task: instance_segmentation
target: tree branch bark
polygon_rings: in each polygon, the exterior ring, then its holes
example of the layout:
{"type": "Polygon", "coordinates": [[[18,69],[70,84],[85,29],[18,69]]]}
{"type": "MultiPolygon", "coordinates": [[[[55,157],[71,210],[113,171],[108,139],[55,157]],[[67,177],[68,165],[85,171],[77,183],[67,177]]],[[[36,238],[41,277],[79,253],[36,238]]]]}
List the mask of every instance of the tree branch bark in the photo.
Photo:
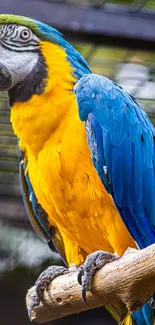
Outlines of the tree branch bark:
{"type": "MultiPolygon", "coordinates": [[[[83,302],[81,296],[81,287],[77,282],[77,272],[75,272],[61,276],[53,280],[49,286],[48,290],[44,292],[44,300],[45,298],[44,306],[42,303],[33,310],[31,320],[40,323],[44,323],[50,320],[54,320],[68,315],[78,313],[90,309],[121,301],[126,305],[127,309],[131,312],[138,310],[151,296],[155,290],[155,244],[154,244],[142,250],[138,250],[129,248],[128,249],[121,258],[104,266],[101,270],[97,271],[92,286],[92,293],[87,293],[87,299],[88,305],[83,302]]],[[[34,287],[28,291],[26,299],[27,307],[29,306],[32,297],[34,293],[34,287]]]]}

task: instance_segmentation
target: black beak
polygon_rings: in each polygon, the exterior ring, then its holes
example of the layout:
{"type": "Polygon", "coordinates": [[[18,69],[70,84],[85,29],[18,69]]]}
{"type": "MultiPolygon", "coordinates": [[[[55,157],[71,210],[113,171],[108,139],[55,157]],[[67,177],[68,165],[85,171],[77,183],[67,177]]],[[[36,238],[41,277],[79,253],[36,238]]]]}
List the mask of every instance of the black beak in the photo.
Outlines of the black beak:
{"type": "Polygon", "coordinates": [[[8,69],[1,63],[0,64],[0,91],[4,91],[10,89],[10,88],[12,84],[12,78],[10,73],[8,69]]]}

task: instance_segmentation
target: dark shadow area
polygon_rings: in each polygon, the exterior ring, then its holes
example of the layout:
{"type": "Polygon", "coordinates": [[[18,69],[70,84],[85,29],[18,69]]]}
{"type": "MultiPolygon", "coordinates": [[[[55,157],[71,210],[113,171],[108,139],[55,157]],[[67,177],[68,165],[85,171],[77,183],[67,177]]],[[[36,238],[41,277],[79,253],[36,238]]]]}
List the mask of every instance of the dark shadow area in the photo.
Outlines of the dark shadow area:
{"type": "MultiPolygon", "coordinates": [[[[0,307],[0,323],[4,325],[28,325],[33,324],[29,321],[25,303],[25,298],[27,289],[34,285],[36,278],[36,274],[34,277],[34,272],[29,271],[22,267],[18,267],[12,272],[6,272],[3,278],[1,278],[0,285],[1,290],[0,307]]],[[[46,323],[48,325],[73,325],[71,324],[78,325],[96,325],[94,324],[103,325],[116,325],[116,323],[104,308],[100,308],[93,310],[79,314],[70,316],[54,321],[46,323]]],[[[43,269],[48,265],[44,265],[43,269]]]]}

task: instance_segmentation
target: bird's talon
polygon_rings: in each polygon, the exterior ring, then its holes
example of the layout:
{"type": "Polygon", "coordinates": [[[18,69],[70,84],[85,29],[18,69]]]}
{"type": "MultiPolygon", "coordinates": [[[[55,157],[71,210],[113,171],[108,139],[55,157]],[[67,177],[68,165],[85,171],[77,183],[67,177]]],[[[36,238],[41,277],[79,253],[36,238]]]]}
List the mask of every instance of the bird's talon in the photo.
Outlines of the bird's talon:
{"type": "Polygon", "coordinates": [[[78,276],[77,278],[78,282],[82,287],[82,298],[85,303],[88,304],[86,300],[86,293],[91,291],[92,285],[93,277],[96,271],[101,268],[106,264],[113,261],[118,259],[120,257],[117,255],[102,251],[97,251],[93,253],[89,255],[88,255],[85,261],[81,266],[79,269],[78,276]]]}
{"type": "Polygon", "coordinates": [[[43,298],[44,290],[48,291],[48,287],[51,281],[55,279],[57,277],[63,274],[69,273],[69,269],[66,268],[61,266],[51,266],[41,273],[37,280],[35,284],[35,293],[33,297],[32,298],[30,305],[28,309],[28,314],[31,321],[31,316],[32,312],[35,307],[39,306],[39,305],[41,301],[44,305],[46,300],[43,298]]]}
{"type": "Polygon", "coordinates": [[[155,309],[155,292],[154,292],[150,300],[149,301],[149,302],[151,309],[155,309]]]}
{"type": "Polygon", "coordinates": [[[31,322],[31,320],[32,312],[35,307],[39,306],[40,302],[39,296],[38,298],[35,294],[32,298],[31,302],[28,308],[28,315],[31,322]]]}
{"type": "Polygon", "coordinates": [[[79,270],[77,278],[79,284],[82,285],[82,276],[84,275],[84,271],[82,267],[82,265],[79,269],[79,270]]]}

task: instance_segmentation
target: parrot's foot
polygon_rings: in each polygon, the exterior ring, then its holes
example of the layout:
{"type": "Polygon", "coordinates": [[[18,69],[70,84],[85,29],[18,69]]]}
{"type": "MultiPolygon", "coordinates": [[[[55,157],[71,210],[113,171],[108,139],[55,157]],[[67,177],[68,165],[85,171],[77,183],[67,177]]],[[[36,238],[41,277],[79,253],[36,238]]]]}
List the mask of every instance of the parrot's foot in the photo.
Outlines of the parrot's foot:
{"type": "Polygon", "coordinates": [[[88,255],[84,263],[80,266],[78,274],[78,281],[79,283],[82,287],[82,298],[85,303],[87,303],[86,300],[86,292],[91,291],[92,287],[92,285],[93,277],[96,271],[102,268],[105,264],[109,263],[118,259],[119,257],[116,253],[114,254],[108,252],[102,251],[97,251],[93,253],[89,255],[88,255]]]}
{"type": "Polygon", "coordinates": [[[39,302],[44,302],[43,295],[44,290],[48,290],[47,289],[51,281],[55,279],[55,278],[59,276],[70,272],[71,270],[61,266],[51,266],[41,273],[37,280],[35,284],[35,293],[32,299],[28,309],[28,314],[31,321],[31,315],[33,308],[39,305],[41,303],[39,302]]]}
{"type": "Polygon", "coordinates": [[[155,309],[155,292],[154,292],[150,300],[149,301],[151,309],[155,309]]]}

